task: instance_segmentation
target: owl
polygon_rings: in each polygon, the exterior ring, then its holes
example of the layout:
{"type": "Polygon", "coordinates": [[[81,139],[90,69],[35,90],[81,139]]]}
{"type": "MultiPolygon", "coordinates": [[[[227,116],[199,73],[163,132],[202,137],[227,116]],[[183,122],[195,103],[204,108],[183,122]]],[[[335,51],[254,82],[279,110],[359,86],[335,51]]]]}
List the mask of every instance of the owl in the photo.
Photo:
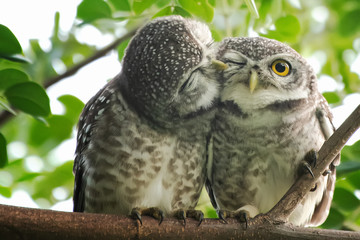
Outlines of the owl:
{"type": "MultiPolygon", "coordinates": [[[[219,80],[222,85],[220,92],[220,102],[212,126],[212,137],[207,188],[213,204],[220,214],[233,211],[240,216],[253,217],[260,213],[266,213],[279,201],[300,175],[312,173],[311,169],[316,163],[316,153],[333,132],[334,128],[331,122],[332,117],[327,102],[319,92],[317,86],[317,79],[310,65],[294,50],[288,46],[275,40],[259,37],[244,38],[227,38],[222,41],[217,51],[217,59],[227,64],[228,68],[220,73],[219,80]]],[[[336,174],[335,167],[339,161],[338,157],[325,173],[320,178],[289,218],[289,222],[298,226],[316,226],[322,224],[328,215],[329,209],[332,199],[336,174]]]]}
{"type": "Polygon", "coordinates": [[[213,41],[208,27],[197,21],[176,16],[156,18],[140,29],[129,43],[124,57],[120,74],[103,87],[86,105],[80,117],[78,128],[76,154],[73,171],[75,176],[74,197],[74,212],[106,213],[126,215],[130,214],[141,221],[141,215],[150,215],[162,221],[164,216],[179,215],[185,222],[185,217],[193,214],[197,219],[202,219],[202,213],[193,210],[196,205],[206,177],[206,143],[210,128],[210,121],[214,116],[214,103],[218,96],[218,84],[214,72],[217,68],[212,62],[214,52],[211,47],[213,41]]]}

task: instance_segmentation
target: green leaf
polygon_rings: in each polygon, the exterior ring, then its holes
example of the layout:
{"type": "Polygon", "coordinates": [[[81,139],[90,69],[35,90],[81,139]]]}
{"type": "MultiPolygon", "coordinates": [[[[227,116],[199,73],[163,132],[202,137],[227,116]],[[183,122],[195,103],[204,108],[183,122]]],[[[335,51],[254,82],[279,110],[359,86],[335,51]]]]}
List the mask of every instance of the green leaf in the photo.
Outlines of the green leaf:
{"type": "Polygon", "coordinates": [[[169,5],[172,0],[157,0],[156,3],[156,5],[158,8],[162,8],[168,5],[169,5]]]}
{"type": "Polygon", "coordinates": [[[124,41],[120,44],[119,45],[117,49],[118,51],[118,57],[119,61],[121,61],[125,54],[125,51],[130,41],[130,39],[128,39],[124,41]]]}
{"type": "Polygon", "coordinates": [[[342,209],[342,210],[350,212],[356,209],[360,206],[360,200],[356,198],[356,196],[351,192],[346,189],[338,187],[339,188],[336,188],[334,192],[334,196],[333,200],[336,205],[338,209],[342,209]]]}
{"type": "Polygon", "coordinates": [[[167,7],[166,7],[162,9],[153,16],[153,18],[157,18],[158,17],[172,15],[172,9],[175,7],[169,6],[167,7]]]}
{"type": "Polygon", "coordinates": [[[73,161],[69,161],[58,167],[53,171],[45,174],[44,175],[39,181],[35,182],[35,188],[33,196],[32,194],[33,199],[43,198],[47,199],[51,199],[52,190],[57,187],[63,186],[68,188],[70,193],[71,192],[73,185],[74,177],[72,173],[73,163],[73,161]]]}
{"type": "Polygon", "coordinates": [[[338,24],[339,29],[339,33],[344,36],[348,36],[356,34],[360,28],[359,21],[360,23],[360,9],[356,9],[345,13],[340,19],[339,26],[338,24]]]}
{"type": "Polygon", "coordinates": [[[360,170],[360,162],[350,161],[346,161],[348,162],[342,162],[338,167],[337,165],[336,169],[338,176],[339,176],[350,173],[356,171],[360,170]]]}
{"type": "Polygon", "coordinates": [[[8,69],[0,70],[0,90],[4,90],[10,87],[19,83],[26,82],[27,82],[30,80],[28,75],[24,72],[16,69],[12,69],[10,68],[8,69]]]}
{"type": "Polygon", "coordinates": [[[203,19],[207,22],[211,22],[213,18],[214,14],[214,8],[209,4],[207,0],[196,0],[192,1],[184,0],[179,0],[180,5],[186,10],[195,15],[203,19]]]}
{"type": "Polygon", "coordinates": [[[357,141],[357,142],[350,146],[346,146],[342,149],[341,154],[341,159],[342,163],[348,161],[356,161],[360,162],[360,141],[357,141]]]}
{"type": "Polygon", "coordinates": [[[3,58],[14,62],[25,63],[30,63],[31,61],[23,56],[24,55],[17,54],[13,54],[15,55],[4,56],[0,56],[1,59],[1,57],[3,58]]]}
{"type": "Polygon", "coordinates": [[[58,99],[65,107],[65,111],[64,116],[65,116],[70,120],[74,123],[73,124],[77,123],[80,115],[85,105],[83,102],[74,96],[70,95],[63,95],[58,98],[58,99]]]}
{"type": "Polygon", "coordinates": [[[77,9],[77,17],[85,21],[85,22],[89,22],[93,21],[97,19],[106,18],[111,18],[111,10],[108,4],[105,2],[101,0],[83,0],[79,5],[77,9]]]}
{"type": "Polygon", "coordinates": [[[173,12],[174,15],[180,15],[184,17],[188,17],[189,18],[193,16],[189,13],[189,12],[184,9],[180,7],[175,6],[173,12]]]}
{"type": "Polygon", "coordinates": [[[7,100],[8,99],[6,99],[2,96],[0,96],[0,107],[9,112],[13,114],[13,115],[17,115],[17,113],[12,109],[7,100]]]}
{"type": "Polygon", "coordinates": [[[255,18],[259,18],[259,14],[256,6],[254,0],[244,0],[250,12],[255,18]]]}
{"type": "Polygon", "coordinates": [[[34,121],[30,129],[29,139],[28,140],[29,144],[35,147],[39,147],[43,145],[46,145],[44,150],[45,152],[51,148],[56,146],[62,141],[71,137],[72,130],[75,120],[70,120],[69,118],[62,115],[53,115],[48,118],[48,125],[43,124],[43,123],[38,121],[34,121]]]}
{"type": "Polygon", "coordinates": [[[10,198],[12,193],[12,189],[8,187],[6,187],[0,186],[0,195],[1,195],[7,198],[10,198]]]}
{"type": "Polygon", "coordinates": [[[288,16],[278,18],[275,22],[275,26],[277,31],[284,36],[293,37],[297,36],[300,32],[300,23],[298,19],[295,16],[291,15],[286,15],[288,16]]]}
{"type": "Polygon", "coordinates": [[[5,137],[0,133],[0,168],[2,168],[6,166],[8,162],[7,151],[7,145],[5,137]]]}
{"type": "Polygon", "coordinates": [[[356,171],[358,172],[353,172],[344,176],[347,182],[351,184],[354,188],[352,189],[360,189],[360,171],[356,171]]]}
{"type": "Polygon", "coordinates": [[[324,92],[323,95],[328,102],[328,103],[332,104],[339,103],[341,100],[340,96],[335,92],[324,92]]]}
{"type": "Polygon", "coordinates": [[[16,180],[16,182],[20,182],[31,181],[35,179],[37,177],[43,175],[40,173],[31,173],[25,172],[24,175],[23,175],[16,180]]]}
{"type": "Polygon", "coordinates": [[[184,17],[191,17],[191,14],[184,9],[180,7],[177,7],[170,6],[163,8],[163,9],[156,13],[153,17],[154,18],[162,16],[175,15],[180,15],[184,17]]]}
{"type": "Polygon", "coordinates": [[[38,84],[34,82],[25,82],[14,85],[6,90],[4,95],[5,95],[9,102],[11,104],[15,107],[24,112],[30,114],[34,116],[48,116],[50,113],[50,108],[49,99],[44,89],[38,84]]]}
{"type": "Polygon", "coordinates": [[[123,11],[131,11],[131,9],[130,4],[128,0],[109,0],[110,4],[111,2],[113,6],[114,6],[116,10],[123,11]]]}
{"type": "Polygon", "coordinates": [[[133,3],[133,8],[134,12],[138,15],[140,14],[148,8],[149,8],[157,1],[153,0],[134,0],[133,3]]]}
{"type": "Polygon", "coordinates": [[[0,25],[0,57],[13,55],[16,54],[20,54],[22,53],[22,49],[17,39],[13,33],[5,26],[1,24],[0,25]]]}
{"type": "Polygon", "coordinates": [[[213,7],[215,8],[216,6],[216,0],[208,0],[209,4],[213,7]]]}

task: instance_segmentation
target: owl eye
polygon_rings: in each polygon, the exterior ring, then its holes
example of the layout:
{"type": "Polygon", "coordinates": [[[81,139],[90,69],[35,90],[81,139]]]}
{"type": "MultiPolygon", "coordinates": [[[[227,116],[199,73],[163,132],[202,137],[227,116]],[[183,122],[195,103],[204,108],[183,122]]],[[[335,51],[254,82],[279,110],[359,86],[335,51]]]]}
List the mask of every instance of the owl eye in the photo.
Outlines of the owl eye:
{"type": "Polygon", "coordinates": [[[274,73],[276,73],[278,75],[283,77],[288,75],[290,72],[290,66],[291,66],[287,61],[283,60],[277,60],[273,62],[271,67],[274,73]]]}

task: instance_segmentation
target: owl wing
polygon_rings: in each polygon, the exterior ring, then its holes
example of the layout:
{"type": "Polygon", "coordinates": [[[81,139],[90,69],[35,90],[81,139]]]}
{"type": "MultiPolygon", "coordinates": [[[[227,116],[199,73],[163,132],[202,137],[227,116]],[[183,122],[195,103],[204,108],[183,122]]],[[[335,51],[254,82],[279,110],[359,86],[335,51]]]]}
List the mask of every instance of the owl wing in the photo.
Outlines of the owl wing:
{"type": "Polygon", "coordinates": [[[206,148],[207,152],[206,156],[207,166],[207,177],[205,183],[205,187],[207,191],[212,205],[213,205],[214,209],[219,210],[219,207],[217,203],[215,195],[212,188],[212,182],[213,154],[213,140],[212,136],[208,136],[207,139],[206,148]]]}
{"type": "MultiPolygon", "coordinates": [[[[326,219],[328,215],[332,200],[335,186],[336,176],[336,167],[340,162],[340,154],[335,157],[333,161],[329,166],[330,174],[329,172],[325,190],[321,200],[315,208],[314,212],[310,221],[308,224],[311,226],[318,226],[322,224],[326,219]]],[[[323,134],[326,140],[329,139],[335,130],[335,128],[332,123],[332,115],[330,111],[326,101],[321,94],[319,94],[321,98],[320,107],[317,109],[316,114],[323,134]]]]}
{"type": "Polygon", "coordinates": [[[88,147],[91,140],[91,136],[94,128],[97,124],[99,117],[110,104],[108,100],[110,99],[111,93],[108,89],[110,84],[107,84],[104,88],[99,91],[95,96],[91,98],[82,111],[78,125],[77,144],[75,152],[75,157],[73,169],[73,173],[75,176],[73,198],[73,204],[74,202],[73,211],[76,212],[83,212],[85,208],[85,195],[84,197],[85,191],[86,183],[83,178],[84,173],[85,169],[85,159],[83,153],[88,147]]]}

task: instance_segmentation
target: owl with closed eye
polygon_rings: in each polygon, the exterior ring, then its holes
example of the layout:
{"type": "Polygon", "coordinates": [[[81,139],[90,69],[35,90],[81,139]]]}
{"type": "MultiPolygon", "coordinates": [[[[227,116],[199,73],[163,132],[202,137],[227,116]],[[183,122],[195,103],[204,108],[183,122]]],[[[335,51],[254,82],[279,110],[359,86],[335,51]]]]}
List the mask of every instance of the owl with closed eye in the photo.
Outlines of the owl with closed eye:
{"type": "Polygon", "coordinates": [[[79,121],[78,128],[76,155],[73,170],[75,175],[74,196],[74,212],[106,213],[124,215],[131,215],[141,221],[141,215],[150,215],[162,221],[164,216],[178,215],[183,221],[189,215],[201,220],[203,214],[194,210],[199,198],[206,176],[206,143],[210,128],[210,122],[214,115],[214,103],[218,97],[218,84],[214,73],[212,43],[211,33],[206,25],[193,19],[186,19],[180,16],[168,16],[155,19],[139,29],[128,45],[122,64],[121,73],[107,84],[86,104],[79,121]]]}
{"type": "MultiPolygon", "coordinates": [[[[333,132],[334,128],[331,122],[332,117],[327,102],[319,92],[317,86],[317,79],[310,65],[297,52],[287,45],[274,40],[260,37],[227,38],[222,41],[217,51],[217,59],[227,64],[228,68],[219,76],[219,80],[222,85],[220,93],[220,103],[212,127],[212,139],[210,147],[207,188],[214,206],[220,213],[229,212],[243,213],[248,217],[253,217],[260,213],[266,213],[278,202],[301,174],[309,174],[316,161],[316,153],[333,132]]],[[[320,178],[289,218],[289,222],[298,226],[316,226],[322,224],[327,218],[333,195],[336,174],[335,167],[339,162],[338,156],[320,178]]]]}

